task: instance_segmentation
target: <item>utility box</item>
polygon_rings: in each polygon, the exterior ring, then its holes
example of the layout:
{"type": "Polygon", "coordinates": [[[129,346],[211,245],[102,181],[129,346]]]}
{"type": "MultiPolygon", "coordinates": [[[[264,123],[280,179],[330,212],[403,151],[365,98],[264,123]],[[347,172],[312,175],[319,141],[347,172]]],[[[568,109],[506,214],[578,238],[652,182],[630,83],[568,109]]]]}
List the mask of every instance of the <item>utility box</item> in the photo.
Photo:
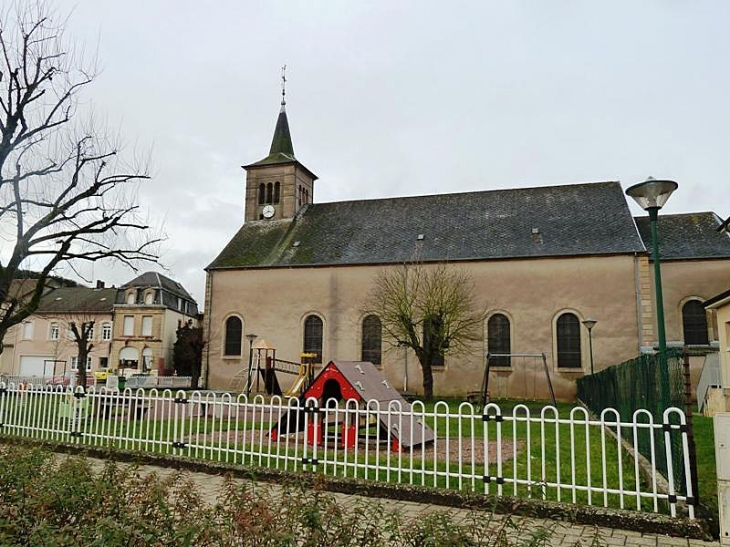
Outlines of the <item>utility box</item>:
{"type": "Polygon", "coordinates": [[[720,544],[730,546],[730,413],[726,412],[716,413],[714,417],[714,430],[716,463],[717,471],[720,538],[720,544]]]}

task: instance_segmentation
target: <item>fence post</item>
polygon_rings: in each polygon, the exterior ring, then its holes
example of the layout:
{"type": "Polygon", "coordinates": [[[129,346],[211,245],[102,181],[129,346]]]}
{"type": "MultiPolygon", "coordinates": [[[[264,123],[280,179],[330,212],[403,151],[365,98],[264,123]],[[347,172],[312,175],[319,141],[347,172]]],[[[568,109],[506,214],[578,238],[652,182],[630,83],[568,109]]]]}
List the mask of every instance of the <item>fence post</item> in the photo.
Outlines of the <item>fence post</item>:
{"type": "Polygon", "coordinates": [[[683,362],[684,384],[685,390],[684,397],[686,422],[687,426],[687,436],[692,489],[695,500],[695,507],[698,507],[700,502],[698,484],[697,460],[693,424],[693,413],[691,399],[691,384],[689,355],[685,347],[683,350],[683,362]]]}

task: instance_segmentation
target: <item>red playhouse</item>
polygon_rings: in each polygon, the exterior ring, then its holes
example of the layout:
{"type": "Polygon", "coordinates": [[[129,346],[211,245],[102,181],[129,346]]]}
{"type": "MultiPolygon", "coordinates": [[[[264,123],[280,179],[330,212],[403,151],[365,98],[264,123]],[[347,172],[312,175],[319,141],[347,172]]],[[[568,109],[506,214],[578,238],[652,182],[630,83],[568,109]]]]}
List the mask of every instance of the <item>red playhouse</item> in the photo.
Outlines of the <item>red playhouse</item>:
{"type": "Polygon", "coordinates": [[[324,409],[327,402],[334,398],[337,402],[355,400],[359,409],[356,417],[347,412],[336,412],[333,406],[329,412],[313,412],[314,408],[303,406],[293,408],[279,420],[270,431],[271,439],[276,440],[278,436],[302,431],[306,425],[308,442],[322,444],[326,428],[340,425],[339,443],[349,448],[355,447],[359,428],[368,427],[377,420],[381,433],[380,438],[391,442],[393,451],[405,450],[434,440],[434,433],[418,416],[411,414],[411,406],[390,384],[380,371],[370,362],[331,361],[319,374],[300,398],[303,403],[311,398],[318,399],[318,408],[324,409]],[[379,407],[372,402],[379,402],[380,413],[374,411],[379,407]],[[305,414],[310,414],[312,418],[306,419],[305,414]],[[396,400],[399,404],[392,404],[396,400]]]}

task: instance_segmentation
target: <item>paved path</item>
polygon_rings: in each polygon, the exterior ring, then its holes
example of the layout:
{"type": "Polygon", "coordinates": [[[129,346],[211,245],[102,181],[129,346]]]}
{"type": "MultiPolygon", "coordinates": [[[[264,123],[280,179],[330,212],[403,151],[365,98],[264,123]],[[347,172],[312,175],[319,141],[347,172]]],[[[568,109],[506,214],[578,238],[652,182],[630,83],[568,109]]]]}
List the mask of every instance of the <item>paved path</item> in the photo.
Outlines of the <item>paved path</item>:
{"type": "MultiPolygon", "coordinates": [[[[621,530],[594,526],[578,525],[544,519],[512,517],[517,526],[513,533],[515,539],[531,529],[546,528],[552,531],[551,541],[546,545],[553,547],[596,547],[609,546],[660,547],[664,546],[705,547],[719,547],[719,542],[708,542],[621,530]]],[[[470,510],[384,499],[379,499],[386,509],[398,510],[407,518],[417,518],[427,512],[448,512],[457,520],[467,521],[471,513],[470,510]]],[[[184,471],[184,476],[191,479],[196,486],[203,499],[212,504],[217,501],[219,493],[223,491],[224,477],[205,473],[184,471]]],[[[139,467],[141,474],[155,473],[162,479],[178,472],[174,469],[147,465],[139,467]]],[[[331,493],[340,505],[347,507],[354,506],[358,501],[359,496],[331,493]]],[[[101,459],[87,458],[95,468],[101,469],[105,462],[101,459]]],[[[265,483],[275,497],[281,490],[276,484],[265,483]]],[[[506,517],[502,515],[493,515],[492,519],[496,527],[506,517]]],[[[245,482],[247,479],[233,479],[238,482],[245,482]]]]}

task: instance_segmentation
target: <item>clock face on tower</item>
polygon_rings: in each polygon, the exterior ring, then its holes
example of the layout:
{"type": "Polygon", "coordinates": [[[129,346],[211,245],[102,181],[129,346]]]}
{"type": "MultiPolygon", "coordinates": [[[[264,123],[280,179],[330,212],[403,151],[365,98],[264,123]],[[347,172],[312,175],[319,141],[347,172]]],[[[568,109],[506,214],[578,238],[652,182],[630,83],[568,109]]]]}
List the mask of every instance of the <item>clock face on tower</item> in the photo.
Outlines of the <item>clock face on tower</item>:
{"type": "Polygon", "coordinates": [[[267,205],[263,208],[262,213],[264,217],[264,218],[269,219],[273,217],[275,213],[275,208],[271,205],[267,205]]]}

